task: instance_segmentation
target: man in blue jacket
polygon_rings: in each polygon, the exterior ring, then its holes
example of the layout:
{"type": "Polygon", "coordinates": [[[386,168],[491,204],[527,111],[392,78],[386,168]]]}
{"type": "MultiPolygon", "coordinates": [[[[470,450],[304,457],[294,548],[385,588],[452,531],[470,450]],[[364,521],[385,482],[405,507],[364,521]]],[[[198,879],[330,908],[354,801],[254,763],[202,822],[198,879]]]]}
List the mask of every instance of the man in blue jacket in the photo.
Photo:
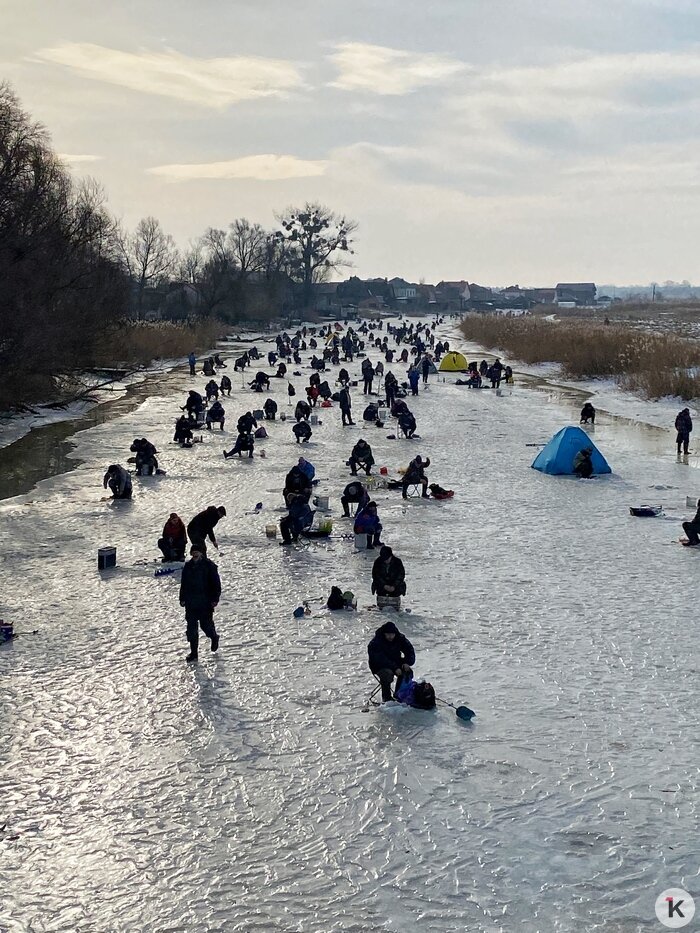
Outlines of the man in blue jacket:
{"type": "Polygon", "coordinates": [[[415,662],[415,651],[409,640],[401,633],[393,622],[387,622],[378,628],[374,636],[368,645],[368,661],[370,669],[380,682],[383,703],[392,699],[391,686],[395,676],[397,680],[396,690],[400,687],[403,677],[411,672],[412,666],[415,662]]]}
{"type": "Polygon", "coordinates": [[[381,546],[380,535],[383,528],[378,516],[376,501],[370,501],[356,513],[353,531],[356,534],[365,534],[367,539],[366,545],[367,551],[381,546]]]}
{"type": "Polygon", "coordinates": [[[185,607],[187,628],[186,634],[191,650],[185,661],[192,662],[198,659],[199,626],[211,642],[211,649],[214,653],[220,645],[213,618],[213,614],[221,595],[221,585],[217,566],[206,557],[200,545],[195,544],[190,548],[191,560],[183,566],[179,596],[181,606],[185,607]]]}

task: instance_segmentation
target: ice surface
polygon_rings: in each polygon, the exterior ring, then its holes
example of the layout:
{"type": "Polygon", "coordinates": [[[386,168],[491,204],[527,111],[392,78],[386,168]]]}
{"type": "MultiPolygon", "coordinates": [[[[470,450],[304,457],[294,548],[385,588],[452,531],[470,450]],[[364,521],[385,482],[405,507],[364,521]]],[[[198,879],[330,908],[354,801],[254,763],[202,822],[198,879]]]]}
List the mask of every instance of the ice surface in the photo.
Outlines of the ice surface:
{"type": "MultiPolygon", "coordinates": [[[[0,505],[0,614],[19,630],[41,630],[0,648],[2,738],[0,742],[0,931],[22,931],[199,931],[312,933],[655,930],[654,899],[665,886],[693,887],[697,870],[697,587],[700,553],[675,544],[681,528],[675,521],[630,518],[627,507],[657,497],[680,522],[697,471],[676,462],[672,445],[650,448],[646,436],[602,418],[593,435],[615,473],[589,482],[543,475],[529,468],[536,451],[528,446],[571,422],[575,405],[518,384],[499,395],[435,382],[413,402],[421,441],[388,441],[391,426],[341,428],[338,407],[322,412],[310,446],[294,444],[289,422],[267,424],[266,459],[223,461],[232,433],[205,432],[205,444],[186,451],[169,443],[174,415],[191,382],[184,373],[178,395],[151,398],[135,412],[75,436],[81,467],[0,505]],[[418,453],[431,457],[430,480],[457,491],[453,501],[402,501],[398,493],[376,492],[385,537],[406,563],[410,612],[395,618],[417,647],[416,675],[428,677],[441,697],[476,709],[475,724],[462,724],[451,711],[360,711],[374,684],[366,666],[366,642],[386,616],[369,610],[371,555],[339,540],[283,548],[265,537],[264,525],[279,518],[283,477],[301,452],[316,465],[320,493],[330,495],[336,531],[345,530],[337,497],[347,480],[346,456],[359,435],[371,440],[378,464],[396,469],[418,453]],[[177,600],[178,574],[155,579],[156,540],[171,509],[188,519],[203,506],[224,503],[229,512],[217,529],[224,594],[217,616],[222,648],[188,667],[183,616],[177,600]],[[136,479],[133,503],[100,502],[105,464],[126,458],[134,435],[155,441],[168,477],[136,479]],[[320,606],[334,583],[356,592],[360,612],[329,613],[320,606]],[[118,546],[118,568],[101,576],[96,570],[97,547],[118,546]],[[312,598],[313,616],[293,619],[292,609],[312,598]],[[260,515],[244,515],[262,500],[260,515]]],[[[238,415],[260,403],[235,377],[233,398],[224,401],[232,431],[238,415]]],[[[280,410],[288,413],[284,381],[271,380],[280,410]]],[[[365,405],[354,391],[356,421],[365,405]]]]}

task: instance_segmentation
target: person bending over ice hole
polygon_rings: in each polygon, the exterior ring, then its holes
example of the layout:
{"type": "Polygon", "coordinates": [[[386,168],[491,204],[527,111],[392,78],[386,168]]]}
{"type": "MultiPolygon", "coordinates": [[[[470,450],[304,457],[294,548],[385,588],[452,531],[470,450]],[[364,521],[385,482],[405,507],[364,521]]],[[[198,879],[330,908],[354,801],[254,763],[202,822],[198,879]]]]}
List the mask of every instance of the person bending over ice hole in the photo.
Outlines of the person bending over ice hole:
{"type": "Polygon", "coordinates": [[[233,448],[229,451],[224,450],[223,454],[225,459],[238,455],[240,460],[243,453],[247,453],[249,458],[254,457],[254,434],[239,433],[237,437],[233,448]]]}
{"type": "Polygon", "coordinates": [[[403,679],[412,674],[412,666],[415,662],[415,652],[413,646],[406,636],[402,634],[394,623],[390,621],[385,623],[377,629],[374,636],[368,645],[368,663],[371,671],[381,684],[382,701],[387,702],[393,699],[391,686],[395,676],[397,680],[396,691],[400,689],[403,679]]]}
{"type": "Polygon", "coordinates": [[[208,430],[211,430],[212,423],[219,423],[221,431],[224,431],[225,417],[225,410],[220,402],[216,400],[206,414],[206,426],[208,430]]]}
{"type": "Polygon", "coordinates": [[[691,546],[695,546],[700,545],[700,498],[697,502],[697,511],[692,521],[682,523],[682,527],[688,539],[688,544],[691,546]]]}
{"type": "Polygon", "coordinates": [[[193,444],[193,436],[189,420],[183,415],[175,421],[175,431],[173,439],[175,442],[179,443],[181,447],[191,448],[193,444]]]}
{"type": "Polygon", "coordinates": [[[291,496],[288,506],[288,515],[281,519],[280,524],[280,531],[283,539],[282,544],[287,545],[298,539],[300,533],[305,529],[310,527],[313,521],[314,511],[309,507],[308,502],[303,496],[291,496]]]}
{"type": "Polygon", "coordinates": [[[240,434],[252,434],[254,428],[258,427],[257,421],[249,410],[237,420],[237,432],[240,434]]]}
{"type": "Polygon", "coordinates": [[[593,474],[592,451],[592,447],[586,447],[576,454],[573,461],[573,471],[580,478],[591,478],[593,474]]]}
{"type": "Polygon", "coordinates": [[[265,415],[266,420],[275,420],[278,408],[277,403],[273,399],[269,398],[265,402],[263,408],[265,415]]]}
{"type": "Polygon", "coordinates": [[[130,473],[120,465],[113,464],[108,467],[103,479],[103,486],[106,490],[108,486],[112,492],[112,498],[117,499],[132,499],[132,482],[130,473]]]}
{"type": "Polygon", "coordinates": [[[376,547],[381,546],[380,535],[383,528],[378,516],[376,501],[370,501],[363,508],[358,510],[355,519],[353,530],[355,534],[365,534],[367,539],[366,550],[372,550],[376,547]]]}
{"type": "Polygon", "coordinates": [[[213,562],[206,557],[206,551],[198,544],[193,544],[190,550],[191,559],[183,567],[179,594],[180,604],[185,608],[186,624],[186,636],[190,646],[190,653],[186,658],[187,663],[198,660],[199,628],[211,639],[211,652],[218,651],[219,639],[213,619],[213,614],[221,597],[221,585],[217,567],[213,562]]]}
{"type": "Polygon", "coordinates": [[[343,509],[343,518],[350,518],[349,504],[353,503],[357,504],[358,513],[369,501],[369,495],[364,485],[359,481],[353,481],[346,485],[341,498],[341,502],[343,509]]]}
{"type": "Polygon", "coordinates": [[[187,527],[187,534],[193,546],[197,545],[205,556],[207,552],[205,539],[208,537],[215,548],[218,550],[218,544],[214,532],[214,528],[221,518],[226,516],[226,509],[222,506],[217,507],[211,506],[199,513],[190,521],[187,527]]]}
{"type": "Polygon", "coordinates": [[[307,443],[312,435],[312,430],[307,421],[300,421],[292,426],[292,430],[296,438],[296,443],[307,443]]]}
{"type": "Polygon", "coordinates": [[[414,415],[407,409],[401,412],[398,417],[398,425],[404,436],[408,439],[412,438],[416,430],[416,423],[414,415]]]}
{"type": "Polygon", "coordinates": [[[596,411],[592,403],[586,402],[582,408],[580,415],[580,423],[584,424],[588,424],[589,422],[594,425],[595,423],[596,411]]]}
{"type": "Polygon", "coordinates": [[[214,354],[214,362],[217,367],[222,368],[226,368],[226,363],[222,359],[219,353],[214,354]]]}
{"type": "MultiPolygon", "coordinates": [[[[297,464],[291,468],[285,479],[285,485],[283,491],[283,496],[287,508],[294,497],[302,497],[304,501],[308,502],[312,493],[312,477],[297,464]]],[[[307,463],[303,458],[299,458],[299,462],[303,461],[307,463]]]]}
{"type": "Polygon", "coordinates": [[[278,358],[277,354],[273,351],[268,351],[268,363],[270,367],[274,366],[276,363],[278,358]]]}
{"type": "Polygon", "coordinates": [[[162,562],[184,561],[187,542],[187,535],[185,526],[183,522],[177,514],[178,513],[172,512],[164,526],[162,536],[158,541],[158,546],[163,555],[162,562]]]}
{"type": "Polygon", "coordinates": [[[134,461],[137,475],[152,475],[158,471],[158,462],[156,457],[157,451],[154,445],[145,438],[135,439],[129,450],[135,453],[134,461]]]}
{"type": "Polygon", "coordinates": [[[677,416],[675,420],[675,426],[677,433],[676,441],[677,447],[677,453],[681,454],[681,445],[683,445],[683,452],[686,456],[689,451],[689,442],[690,434],[693,429],[693,424],[689,409],[685,407],[677,416]]]}
{"type": "Polygon", "coordinates": [[[223,375],[221,379],[220,386],[220,390],[223,397],[224,393],[230,397],[231,393],[232,387],[231,379],[227,376],[223,375]]]}
{"type": "Polygon", "coordinates": [[[204,402],[202,396],[194,390],[190,390],[185,404],[180,410],[186,410],[189,418],[198,424],[202,419],[202,414],[204,407],[204,402]]]}
{"type": "Polygon", "coordinates": [[[403,477],[402,486],[402,498],[408,499],[407,491],[409,486],[422,486],[422,498],[430,498],[427,492],[428,480],[424,472],[430,465],[430,459],[423,460],[419,454],[410,463],[403,477]]]}
{"type": "Polygon", "coordinates": [[[298,422],[309,420],[311,413],[311,408],[309,404],[301,398],[295,406],[295,420],[298,422]]]}
{"type": "Polygon", "coordinates": [[[256,375],[254,380],[249,383],[250,388],[258,392],[269,391],[270,383],[269,376],[260,370],[256,375]]]}
{"type": "Polygon", "coordinates": [[[211,379],[205,386],[205,394],[207,403],[213,398],[218,400],[219,391],[219,387],[215,380],[211,379]]]}
{"type": "Polygon", "coordinates": [[[366,475],[370,476],[371,468],[375,462],[372,452],[371,446],[361,437],[353,448],[348,463],[351,469],[351,475],[356,476],[358,467],[364,469],[366,475]]]}

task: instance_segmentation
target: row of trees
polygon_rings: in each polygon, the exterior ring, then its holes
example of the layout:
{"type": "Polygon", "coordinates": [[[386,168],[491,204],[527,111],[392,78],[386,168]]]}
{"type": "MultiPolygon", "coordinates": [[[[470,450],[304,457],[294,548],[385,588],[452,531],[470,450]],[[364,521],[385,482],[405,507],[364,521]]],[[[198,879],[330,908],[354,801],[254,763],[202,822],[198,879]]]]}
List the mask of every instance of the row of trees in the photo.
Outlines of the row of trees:
{"type": "Polygon", "coordinates": [[[326,280],[351,255],[354,223],[315,203],[278,215],[278,229],[269,230],[243,219],[235,220],[225,229],[211,228],[181,253],[155,217],[145,217],[133,231],[125,231],[107,209],[103,190],[93,181],[75,182],[52,148],[47,132],[24,111],[9,85],[0,83],[0,409],[22,399],[45,397],[58,376],[89,367],[114,341],[115,334],[131,319],[141,320],[149,310],[165,310],[168,317],[216,316],[231,321],[274,316],[310,307],[313,283],[326,280]]]}
{"type": "Polygon", "coordinates": [[[307,204],[301,211],[293,209],[278,217],[281,229],[270,231],[245,219],[234,220],[226,229],[210,228],[183,253],[179,253],[172,237],[164,232],[156,217],[143,218],[132,233],[121,232],[119,237],[120,255],[132,285],[132,311],[139,320],[150,305],[167,302],[167,289],[189,287],[188,291],[175,291],[181,303],[171,302],[171,312],[190,310],[203,315],[216,315],[230,320],[275,315],[285,310],[310,307],[314,284],[328,279],[334,271],[346,264],[347,256],[352,253],[352,235],[357,225],[320,204],[307,204]]]}

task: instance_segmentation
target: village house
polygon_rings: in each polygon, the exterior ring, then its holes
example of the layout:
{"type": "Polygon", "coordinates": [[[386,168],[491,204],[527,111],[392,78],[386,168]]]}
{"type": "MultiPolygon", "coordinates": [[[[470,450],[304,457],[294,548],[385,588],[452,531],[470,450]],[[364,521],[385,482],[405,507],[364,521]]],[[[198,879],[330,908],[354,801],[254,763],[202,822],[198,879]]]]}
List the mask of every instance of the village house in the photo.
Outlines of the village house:
{"type": "Polygon", "coordinates": [[[594,306],[596,302],[596,295],[597,291],[595,283],[560,283],[556,285],[555,294],[555,303],[563,307],[594,306]]]}

